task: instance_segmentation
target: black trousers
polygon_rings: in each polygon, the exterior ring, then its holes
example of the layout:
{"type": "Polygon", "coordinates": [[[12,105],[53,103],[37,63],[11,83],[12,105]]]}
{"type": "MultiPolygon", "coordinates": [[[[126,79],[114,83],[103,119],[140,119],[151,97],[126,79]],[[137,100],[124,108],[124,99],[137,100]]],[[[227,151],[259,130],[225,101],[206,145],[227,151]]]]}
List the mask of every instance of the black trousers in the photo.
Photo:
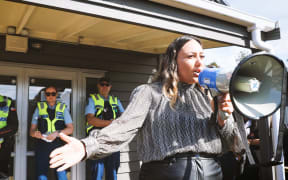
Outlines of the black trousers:
{"type": "MultiPolygon", "coordinates": [[[[39,139],[36,139],[35,150],[35,157],[36,175],[36,179],[41,175],[48,175],[48,172],[50,168],[49,165],[50,158],[49,157],[50,153],[57,148],[63,145],[63,142],[58,138],[51,142],[50,143],[39,139]]],[[[56,171],[56,167],[54,170],[55,174],[56,175],[57,175],[56,171]]]]}
{"type": "Polygon", "coordinates": [[[9,170],[12,168],[10,163],[11,161],[11,153],[13,150],[14,143],[14,139],[9,137],[7,138],[5,138],[3,143],[1,144],[0,153],[0,172],[2,172],[6,174],[7,175],[9,174],[9,170]]]}
{"type": "Polygon", "coordinates": [[[161,161],[154,161],[142,164],[139,177],[139,180],[222,180],[222,172],[220,164],[216,158],[196,157],[183,157],[179,158],[166,158],[161,161]]]}

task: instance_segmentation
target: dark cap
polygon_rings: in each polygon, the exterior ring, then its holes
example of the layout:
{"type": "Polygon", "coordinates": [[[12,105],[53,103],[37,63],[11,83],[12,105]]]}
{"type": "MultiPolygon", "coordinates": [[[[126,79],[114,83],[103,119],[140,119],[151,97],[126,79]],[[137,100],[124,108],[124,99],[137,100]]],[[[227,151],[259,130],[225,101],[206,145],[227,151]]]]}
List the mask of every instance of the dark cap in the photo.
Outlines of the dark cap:
{"type": "Polygon", "coordinates": [[[103,77],[99,79],[98,82],[99,83],[106,81],[108,83],[110,83],[110,78],[107,77],[103,77]]]}

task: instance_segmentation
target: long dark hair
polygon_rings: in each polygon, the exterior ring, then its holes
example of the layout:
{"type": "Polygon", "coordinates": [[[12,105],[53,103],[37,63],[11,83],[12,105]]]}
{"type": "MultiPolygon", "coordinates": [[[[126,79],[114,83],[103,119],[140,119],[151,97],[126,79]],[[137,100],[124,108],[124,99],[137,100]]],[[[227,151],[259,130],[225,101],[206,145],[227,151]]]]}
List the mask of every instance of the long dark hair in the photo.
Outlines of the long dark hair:
{"type": "Polygon", "coordinates": [[[153,81],[159,81],[163,83],[162,92],[164,95],[170,99],[170,105],[173,109],[173,107],[177,100],[178,96],[178,84],[179,80],[178,71],[177,57],[179,52],[182,48],[188,41],[193,40],[197,41],[202,46],[201,40],[193,36],[188,35],[184,35],[175,39],[168,47],[165,54],[162,56],[161,61],[158,72],[156,73],[153,81]]]}

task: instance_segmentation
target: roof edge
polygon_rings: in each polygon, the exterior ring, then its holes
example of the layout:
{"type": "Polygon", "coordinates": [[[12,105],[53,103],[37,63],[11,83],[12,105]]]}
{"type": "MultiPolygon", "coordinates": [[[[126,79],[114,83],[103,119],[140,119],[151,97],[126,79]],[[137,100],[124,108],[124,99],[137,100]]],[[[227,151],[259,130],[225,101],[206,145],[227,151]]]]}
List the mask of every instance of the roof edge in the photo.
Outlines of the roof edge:
{"type": "Polygon", "coordinates": [[[192,0],[194,1],[188,0],[148,0],[153,2],[158,3],[177,8],[182,9],[207,16],[233,23],[241,25],[246,27],[249,28],[252,26],[257,25],[262,31],[267,32],[274,30],[278,26],[278,22],[277,21],[273,21],[266,18],[253,15],[240,11],[229,6],[227,6],[213,2],[205,0],[192,0]]]}

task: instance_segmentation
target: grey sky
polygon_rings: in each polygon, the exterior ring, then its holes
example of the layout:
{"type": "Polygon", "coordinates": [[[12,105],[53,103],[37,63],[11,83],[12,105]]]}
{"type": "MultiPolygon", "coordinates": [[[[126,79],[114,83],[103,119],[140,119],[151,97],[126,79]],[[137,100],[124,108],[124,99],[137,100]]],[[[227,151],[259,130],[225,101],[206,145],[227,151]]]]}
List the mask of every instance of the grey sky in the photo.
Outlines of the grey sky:
{"type": "MultiPolygon", "coordinates": [[[[281,40],[269,41],[268,44],[271,44],[274,49],[275,55],[280,58],[284,60],[288,60],[288,13],[287,9],[288,5],[288,0],[272,0],[274,1],[268,0],[226,0],[230,5],[231,7],[249,14],[266,18],[275,21],[279,21],[281,32],[281,40]]],[[[239,55],[239,51],[248,51],[244,49],[236,47],[231,47],[227,48],[221,48],[206,50],[206,58],[208,63],[215,61],[222,67],[228,68],[232,68],[236,65],[235,60],[239,55]]]]}

